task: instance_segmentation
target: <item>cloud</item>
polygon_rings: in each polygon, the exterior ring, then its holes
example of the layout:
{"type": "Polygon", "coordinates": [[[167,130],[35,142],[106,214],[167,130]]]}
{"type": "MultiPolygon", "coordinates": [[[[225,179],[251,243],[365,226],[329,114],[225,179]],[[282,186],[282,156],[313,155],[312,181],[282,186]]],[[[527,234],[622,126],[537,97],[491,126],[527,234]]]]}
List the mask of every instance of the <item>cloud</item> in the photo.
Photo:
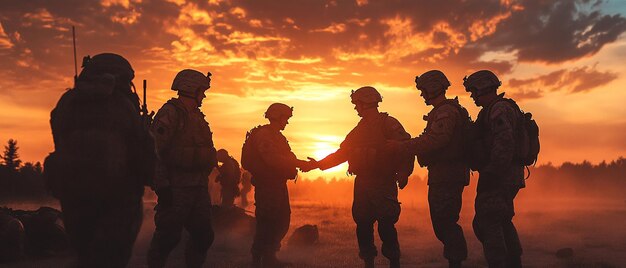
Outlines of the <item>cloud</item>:
{"type": "Polygon", "coordinates": [[[569,93],[586,92],[607,84],[618,78],[618,74],[608,71],[598,71],[595,64],[594,66],[586,66],[569,69],[560,69],[546,74],[531,78],[525,79],[509,79],[508,86],[516,91],[512,94],[518,98],[538,98],[542,96],[545,91],[564,91],[569,93]]]}
{"type": "MultiPolygon", "coordinates": [[[[8,0],[0,3],[3,13],[0,19],[0,49],[8,53],[0,68],[13,71],[0,85],[6,88],[15,85],[29,91],[32,86],[20,82],[28,80],[33,72],[59,84],[59,90],[67,86],[64,79],[73,76],[71,35],[68,31],[72,25],[77,26],[78,56],[108,51],[120,53],[130,59],[138,74],[145,74],[149,79],[166,81],[182,68],[195,68],[213,72],[222,93],[241,95],[250,91],[263,80],[266,88],[274,86],[277,90],[292,91],[303,84],[318,83],[335,86],[360,83],[369,84],[382,81],[396,87],[413,87],[410,77],[429,69],[443,69],[455,84],[465,75],[479,69],[491,69],[501,75],[509,74],[517,63],[525,61],[557,62],[591,56],[624,31],[624,17],[620,15],[604,15],[599,11],[602,4],[592,5],[585,1],[487,1],[468,0],[414,1],[328,1],[324,0],[298,1],[285,0],[257,1],[107,0],[95,4],[89,1],[26,1],[8,0]],[[483,56],[494,51],[501,51],[512,56],[504,58],[483,56]],[[316,71],[338,67],[340,71],[316,71]]],[[[595,80],[581,81],[570,91],[584,91],[597,86],[611,77],[604,76],[595,80]]],[[[538,97],[542,93],[532,88],[523,92],[528,97],[538,97]]]]}
{"type": "Polygon", "coordinates": [[[0,49],[9,49],[13,47],[14,46],[11,40],[4,30],[4,28],[0,22],[0,49]]]}
{"type": "Polygon", "coordinates": [[[512,13],[510,18],[501,21],[496,31],[479,41],[491,48],[504,48],[517,52],[518,60],[522,61],[556,63],[577,59],[597,53],[603,46],[616,40],[626,29],[626,19],[621,14],[611,15],[602,15],[600,9],[602,2],[598,1],[579,0],[537,1],[529,0],[520,2],[521,10],[512,13]]]}

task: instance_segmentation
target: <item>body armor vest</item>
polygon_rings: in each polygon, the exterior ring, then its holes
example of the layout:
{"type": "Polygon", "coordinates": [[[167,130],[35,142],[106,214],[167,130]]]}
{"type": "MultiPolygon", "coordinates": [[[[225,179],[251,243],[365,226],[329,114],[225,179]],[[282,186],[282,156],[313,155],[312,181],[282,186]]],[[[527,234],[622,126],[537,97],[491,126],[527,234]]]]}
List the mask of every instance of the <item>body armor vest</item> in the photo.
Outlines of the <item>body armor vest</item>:
{"type": "Polygon", "coordinates": [[[186,109],[181,101],[177,99],[172,99],[167,102],[174,106],[178,113],[179,125],[166,152],[167,161],[172,167],[191,171],[209,171],[217,166],[216,153],[212,139],[212,133],[208,124],[203,115],[199,110],[190,112],[186,109]]]}

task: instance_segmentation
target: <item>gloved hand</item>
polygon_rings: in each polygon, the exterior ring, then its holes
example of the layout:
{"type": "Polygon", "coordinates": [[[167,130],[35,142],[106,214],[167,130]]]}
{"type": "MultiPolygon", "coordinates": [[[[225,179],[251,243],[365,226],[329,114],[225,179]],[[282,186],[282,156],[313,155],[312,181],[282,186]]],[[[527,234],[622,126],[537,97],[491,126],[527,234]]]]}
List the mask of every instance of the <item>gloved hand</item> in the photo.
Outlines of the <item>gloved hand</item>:
{"type": "Polygon", "coordinates": [[[171,187],[164,187],[156,190],[155,193],[157,194],[158,198],[158,206],[167,207],[171,206],[173,202],[173,192],[171,187]]]}
{"type": "Polygon", "coordinates": [[[308,172],[314,169],[318,168],[318,164],[316,160],[310,157],[308,157],[308,160],[310,161],[306,161],[300,160],[300,162],[299,169],[303,172],[308,172]]]}

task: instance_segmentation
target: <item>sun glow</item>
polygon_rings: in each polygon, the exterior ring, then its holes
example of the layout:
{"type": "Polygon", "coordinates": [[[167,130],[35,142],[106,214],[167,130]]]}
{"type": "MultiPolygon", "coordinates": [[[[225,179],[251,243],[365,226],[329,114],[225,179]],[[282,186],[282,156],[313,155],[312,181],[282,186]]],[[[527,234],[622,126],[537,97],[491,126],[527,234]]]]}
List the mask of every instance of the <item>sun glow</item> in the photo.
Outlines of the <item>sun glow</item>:
{"type": "MultiPolygon", "coordinates": [[[[333,153],[339,148],[339,143],[343,140],[342,137],[336,136],[319,136],[315,138],[319,141],[313,142],[312,148],[313,152],[313,156],[316,160],[320,160],[333,153]]],[[[331,173],[338,173],[344,174],[347,169],[347,165],[345,163],[324,171],[326,174],[331,173]]]]}

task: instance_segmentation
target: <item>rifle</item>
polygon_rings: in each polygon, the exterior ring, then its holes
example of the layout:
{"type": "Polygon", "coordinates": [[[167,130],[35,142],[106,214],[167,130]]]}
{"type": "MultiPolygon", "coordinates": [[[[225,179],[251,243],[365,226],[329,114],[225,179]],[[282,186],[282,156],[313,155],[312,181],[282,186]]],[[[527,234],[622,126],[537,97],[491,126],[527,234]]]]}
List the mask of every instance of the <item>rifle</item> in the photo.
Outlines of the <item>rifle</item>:
{"type": "Polygon", "coordinates": [[[143,82],[143,98],[142,111],[143,115],[146,115],[148,113],[147,106],[146,94],[147,88],[147,80],[144,79],[143,82]]]}
{"type": "Polygon", "coordinates": [[[149,112],[147,106],[147,80],[143,79],[143,102],[141,108],[141,112],[142,118],[144,118],[147,127],[151,126],[153,115],[154,117],[155,112],[153,111],[149,112]]]}

